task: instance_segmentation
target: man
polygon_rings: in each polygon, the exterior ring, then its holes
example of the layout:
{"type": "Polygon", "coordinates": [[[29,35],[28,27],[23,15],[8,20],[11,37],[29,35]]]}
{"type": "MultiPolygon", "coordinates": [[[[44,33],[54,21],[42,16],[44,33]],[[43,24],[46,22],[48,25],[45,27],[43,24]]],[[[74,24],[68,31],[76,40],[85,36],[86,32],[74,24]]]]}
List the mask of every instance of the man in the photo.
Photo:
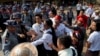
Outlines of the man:
{"type": "Polygon", "coordinates": [[[22,21],[24,25],[25,23],[25,26],[29,31],[33,23],[32,18],[32,16],[28,13],[28,9],[26,5],[25,8],[24,6],[22,13],[23,11],[22,17],[22,21]]]}
{"type": "Polygon", "coordinates": [[[11,51],[13,47],[17,45],[19,42],[18,41],[18,37],[16,31],[16,26],[15,28],[16,24],[15,21],[11,20],[6,20],[8,21],[4,23],[7,27],[8,31],[6,36],[4,48],[3,50],[5,55],[8,55],[9,53],[9,51],[11,51]]]}
{"type": "Polygon", "coordinates": [[[57,38],[58,37],[59,37],[63,35],[67,35],[65,34],[72,36],[72,31],[67,27],[63,24],[61,22],[61,18],[62,20],[61,16],[57,15],[56,15],[54,19],[54,23],[53,26],[55,30],[57,38]]]}
{"type": "Polygon", "coordinates": [[[29,30],[27,30],[22,22],[21,18],[21,14],[20,13],[16,13],[12,15],[12,18],[15,20],[16,24],[16,31],[19,37],[18,36],[19,43],[26,42],[27,40],[27,34],[25,33],[29,30]]]}

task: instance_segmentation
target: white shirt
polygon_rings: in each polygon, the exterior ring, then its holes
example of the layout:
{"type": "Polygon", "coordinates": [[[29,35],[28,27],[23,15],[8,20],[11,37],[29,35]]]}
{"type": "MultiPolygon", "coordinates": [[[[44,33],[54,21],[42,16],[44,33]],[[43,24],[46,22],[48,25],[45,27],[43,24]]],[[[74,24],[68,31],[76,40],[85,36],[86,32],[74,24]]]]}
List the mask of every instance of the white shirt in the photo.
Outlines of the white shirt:
{"type": "Polygon", "coordinates": [[[76,49],[74,47],[70,46],[70,48],[62,50],[58,52],[58,56],[73,56],[73,53],[72,48],[75,52],[75,56],[78,56],[77,53],[76,49]]]}
{"type": "Polygon", "coordinates": [[[100,32],[94,31],[95,32],[91,33],[87,41],[90,43],[91,43],[89,50],[92,51],[98,51],[99,50],[100,52],[100,32]]]}
{"type": "Polygon", "coordinates": [[[82,9],[86,10],[88,7],[87,5],[84,5],[83,4],[82,9]]]}
{"type": "Polygon", "coordinates": [[[90,17],[93,13],[94,12],[93,8],[89,8],[85,11],[85,15],[88,17],[90,17]]]}
{"type": "Polygon", "coordinates": [[[40,39],[37,40],[32,42],[31,44],[36,45],[36,46],[42,44],[43,43],[46,50],[52,50],[52,48],[47,44],[52,44],[53,43],[52,39],[52,35],[47,33],[48,32],[50,32],[52,30],[50,29],[46,30],[44,30],[43,35],[40,39]]]}
{"type": "Polygon", "coordinates": [[[43,23],[40,24],[36,23],[32,25],[32,30],[34,30],[37,34],[37,35],[36,39],[33,40],[35,40],[40,39],[38,38],[42,37],[43,31],[42,33],[43,27],[43,23]]]}
{"type": "Polygon", "coordinates": [[[55,18],[53,17],[54,18],[50,18],[50,19],[53,23],[54,26],[55,24],[55,18]]]}
{"type": "Polygon", "coordinates": [[[95,19],[99,19],[100,17],[100,16],[95,14],[95,13],[94,11],[91,17],[93,17],[95,19]]]}
{"type": "Polygon", "coordinates": [[[81,4],[77,4],[76,6],[77,10],[81,10],[82,6],[81,4]]]}
{"type": "Polygon", "coordinates": [[[72,30],[65,26],[64,24],[60,23],[60,24],[55,31],[56,32],[56,36],[59,37],[67,34],[68,35],[72,36],[72,30]]]}

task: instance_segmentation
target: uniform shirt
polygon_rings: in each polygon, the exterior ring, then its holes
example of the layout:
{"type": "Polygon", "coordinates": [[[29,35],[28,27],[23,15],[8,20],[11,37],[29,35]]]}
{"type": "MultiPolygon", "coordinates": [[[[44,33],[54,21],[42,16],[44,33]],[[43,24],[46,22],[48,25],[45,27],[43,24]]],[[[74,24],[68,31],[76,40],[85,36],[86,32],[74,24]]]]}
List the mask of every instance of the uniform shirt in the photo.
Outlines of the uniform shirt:
{"type": "Polygon", "coordinates": [[[4,47],[4,51],[9,50],[7,51],[11,51],[12,48],[18,44],[18,40],[17,35],[16,33],[11,33],[9,32],[6,38],[7,39],[4,47]]]}
{"type": "Polygon", "coordinates": [[[25,26],[28,30],[31,28],[32,24],[32,16],[28,14],[29,15],[24,16],[26,15],[22,15],[22,21],[25,26]]]}
{"type": "Polygon", "coordinates": [[[95,32],[91,33],[87,41],[90,43],[91,43],[89,50],[92,51],[100,51],[100,32],[94,31],[95,32]]]}
{"type": "Polygon", "coordinates": [[[72,48],[75,52],[75,56],[78,56],[77,53],[76,49],[74,47],[70,46],[70,48],[65,49],[58,52],[58,56],[73,56],[73,52],[74,53],[72,50],[72,48]]]}
{"type": "Polygon", "coordinates": [[[82,5],[81,4],[77,4],[76,6],[77,10],[81,10],[82,5]]]}
{"type": "Polygon", "coordinates": [[[52,35],[47,33],[48,32],[52,32],[51,29],[46,29],[48,30],[44,30],[43,35],[40,39],[37,40],[32,42],[31,44],[35,45],[38,46],[36,45],[41,45],[43,43],[46,50],[52,50],[52,48],[47,44],[51,44],[53,42],[52,39],[53,36],[52,35]]]}
{"type": "Polygon", "coordinates": [[[67,28],[64,24],[60,23],[60,24],[55,31],[56,33],[57,38],[58,37],[63,35],[67,35],[65,34],[72,36],[72,32],[71,29],[67,28]]]}
{"type": "Polygon", "coordinates": [[[36,23],[32,25],[32,30],[34,30],[37,34],[37,35],[36,39],[33,40],[35,40],[40,39],[38,38],[42,37],[43,31],[42,33],[43,27],[43,23],[39,24],[36,23]]]}

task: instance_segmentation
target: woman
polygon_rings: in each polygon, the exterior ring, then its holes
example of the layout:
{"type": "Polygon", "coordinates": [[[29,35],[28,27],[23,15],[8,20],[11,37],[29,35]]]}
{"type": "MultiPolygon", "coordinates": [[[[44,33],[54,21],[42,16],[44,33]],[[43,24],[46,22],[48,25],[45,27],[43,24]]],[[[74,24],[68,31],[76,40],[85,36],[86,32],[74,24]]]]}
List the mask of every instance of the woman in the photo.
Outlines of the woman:
{"type": "Polygon", "coordinates": [[[87,51],[85,56],[99,56],[100,48],[100,20],[95,20],[94,22],[97,24],[92,24],[92,25],[95,30],[96,31],[92,32],[87,40],[86,47],[87,47],[87,51]]]}
{"type": "Polygon", "coordinates": [[[36,45],[39,53],[39,56],[48,56],[46,55],[50,56],[54,56],[53,51],[53,49],[48,45],[53,43],[56,44],[56,39],[55,32],[52,26],[53,24],[51,20],[48,19],[43,22],[44,26],[44,29],[43,34],[41,38],[37,40],[32,42],[31,44],[36,45]]]}

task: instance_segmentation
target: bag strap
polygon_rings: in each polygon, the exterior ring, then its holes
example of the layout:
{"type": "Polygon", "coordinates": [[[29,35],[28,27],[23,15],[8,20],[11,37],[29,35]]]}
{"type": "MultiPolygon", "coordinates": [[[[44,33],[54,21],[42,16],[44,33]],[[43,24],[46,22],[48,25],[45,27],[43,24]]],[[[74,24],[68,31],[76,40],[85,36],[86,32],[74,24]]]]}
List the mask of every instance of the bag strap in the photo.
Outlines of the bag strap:
{"type": "Polygon", "coordinates": [[[74,49],[72,48],[71,47],[73,54],[73,56],[77,55],[76,54],[74,49]]]}

